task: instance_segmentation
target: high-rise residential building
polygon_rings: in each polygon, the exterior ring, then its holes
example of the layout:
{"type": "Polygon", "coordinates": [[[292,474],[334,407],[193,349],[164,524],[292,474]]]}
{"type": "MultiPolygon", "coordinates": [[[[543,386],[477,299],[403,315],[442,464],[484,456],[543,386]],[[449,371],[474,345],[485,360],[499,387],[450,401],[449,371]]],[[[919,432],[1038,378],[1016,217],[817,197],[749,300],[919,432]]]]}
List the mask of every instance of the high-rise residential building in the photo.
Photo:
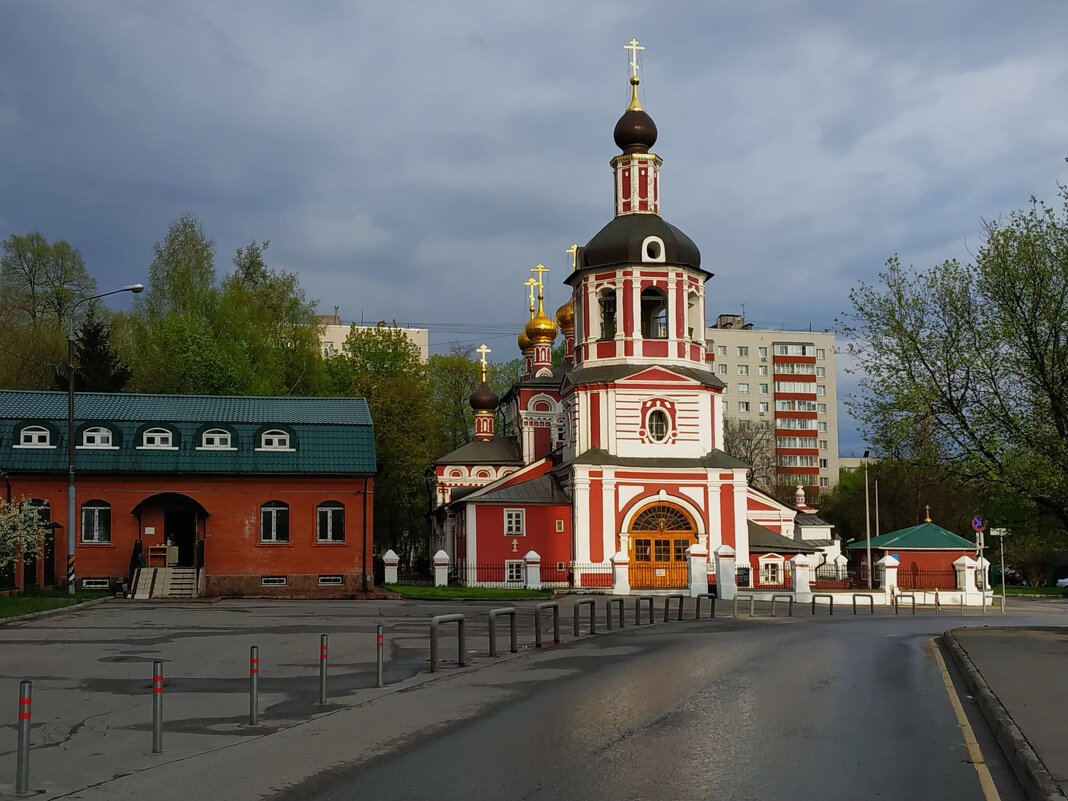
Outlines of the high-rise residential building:
{"type": "Polygon", "coordinates": [[[827,491],[837,483],[839,463],[835,346],[835,334],[831,332],[787,331],[756,329],[740,315],[721,314],[705,332],[708,351],[717,375],[727,385],[722,395],[724,420],[748,421],[759,429],[769,433],[768,446],[774,449],[775,491],[782,495],[792,494],[799,483],[812,495],[827,491]]]}

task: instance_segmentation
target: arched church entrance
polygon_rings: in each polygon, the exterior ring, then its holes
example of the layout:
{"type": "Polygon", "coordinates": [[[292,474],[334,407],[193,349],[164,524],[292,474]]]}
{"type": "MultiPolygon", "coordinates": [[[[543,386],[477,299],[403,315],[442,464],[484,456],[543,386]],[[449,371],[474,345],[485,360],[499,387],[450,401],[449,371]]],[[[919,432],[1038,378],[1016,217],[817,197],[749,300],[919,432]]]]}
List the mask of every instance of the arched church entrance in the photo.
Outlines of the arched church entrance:
{"type": "Polygon", "coordinates": [[[175,567],[203,567],[203,545],[208,513],[200,503],[186,495],[174,492],[165,492],[148,497],[137,504],[131,511],[138,517],[145,541],[144,548],[147,554],[147,547],[153,545],[170,545],[177,549],[175,567]]]}
{"type": "Polygon", "coordinates": [[[687,586],[687,574],[686,549],[698,542],[696,525],[690,515],[679,506],[666,502],[658,502],[644,508],[635,515],[628,530],[629,550],[629,582],[633,589],[679,588],[687,586]]]}

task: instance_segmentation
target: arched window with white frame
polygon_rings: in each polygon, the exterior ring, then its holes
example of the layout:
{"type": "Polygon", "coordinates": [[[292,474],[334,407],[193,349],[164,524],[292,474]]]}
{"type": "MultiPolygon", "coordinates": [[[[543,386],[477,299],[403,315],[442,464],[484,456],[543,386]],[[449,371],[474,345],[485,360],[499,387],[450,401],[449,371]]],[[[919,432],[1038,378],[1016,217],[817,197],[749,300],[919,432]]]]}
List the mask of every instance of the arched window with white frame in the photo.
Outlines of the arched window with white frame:
{"type": "Polygon", "coordinates": [[[81,447],[86,448],[113,448],[113,434],[111,430],[103,426],[92,426],[87,428],[82,432],[81,447]]]}
{"type": "Polygon", "coordinates": [[[160,427],[153,427],[144,431],[142,435],[142,442],[140,447],[148,449],[158,448],[159,449],[169,449],[173,447],[173,434],[170,430],[160,427]]]}
{"type": "Polygon", "coordinates": [[[200,448],[211,450],[232,450],[232,436],[229,431],[219,428],[212,428],[202,433],[200,448]]]}
{"type": "Polygon", "coordinates": [[[23,427],[19,434],[19,442],[17,447],[29,448],[46,447],[51,447],[51,432],[43,426],[32,425],[23,427]]]}
{"type": "Polygon", "coordinates": [[[260,439],[260,450],[291,450],[290,439],[289,433],[279,429],[272,429],[262,433],[260,439]]]}
{"type": "Polygon", "coordinates": [[[345,509],[342,503],[335,501],[326,501],[317,506],[317,542],[345,542],[345,509]]]}
{"type": "Polygon", "coordinates": [[[655,287],[648,287],[642,290],[640,298],[641,312],[641,333],[644,339],[667,339],[668,335],[667,310],[667,297],[664,291],[655,287]]]}

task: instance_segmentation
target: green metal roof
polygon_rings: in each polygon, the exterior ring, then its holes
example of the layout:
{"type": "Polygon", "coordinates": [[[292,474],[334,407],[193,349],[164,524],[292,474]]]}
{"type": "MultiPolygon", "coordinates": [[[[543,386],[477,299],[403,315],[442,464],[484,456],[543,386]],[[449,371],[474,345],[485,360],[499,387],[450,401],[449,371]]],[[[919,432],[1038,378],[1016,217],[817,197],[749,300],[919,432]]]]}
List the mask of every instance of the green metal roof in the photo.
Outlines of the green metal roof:
{"type": "MultiPolygon", "coordinates": [[[[871,539],[870,544],[871,548],[887,549],[896,548],[904,550],[921,549],[940,549],[953,550],[972,549],[976,547],[974,543],[933,523],[925,523],[885,534],[871,539]]],[[[851,549],[866,548],[868,544],[867,540],[859,540],[846,546],[851,549]]]]}
{"type": "MultiPolygon", "coordinates": [[[[76,468],[82,472],[311,473],[374,474],[376,467],[373,423],[364,398],[194,396],[103,393],[77,393],[75,405],[76,431],[91,425],[104,425],[113,432],[115,449],[77,448],[76,468]],[[198,449],[204,429],[221,428],[230,432],[234,450],[198,449]],[[290,434],[291,451],[258,450],[262,432],[275,427],[290,434]],[[174,449],[142,448],[142,432],[149,427],[162,427],[172,432],[174,449]]],[[[0,391],[0,468],[48,472],[67,470],[67,393],[61,392],[0,391]],[[52,448],[12,447],[18,443],[19,430],[26,425],[41,425],[51,431],[52,448]]]]}

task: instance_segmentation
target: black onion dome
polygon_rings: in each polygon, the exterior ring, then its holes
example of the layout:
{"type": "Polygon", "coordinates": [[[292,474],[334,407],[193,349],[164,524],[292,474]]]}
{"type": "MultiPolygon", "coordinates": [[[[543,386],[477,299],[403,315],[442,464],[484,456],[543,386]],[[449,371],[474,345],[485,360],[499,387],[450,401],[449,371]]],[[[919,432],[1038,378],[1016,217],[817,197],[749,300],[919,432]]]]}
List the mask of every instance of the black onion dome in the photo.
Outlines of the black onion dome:
{"type": "Polygon", "coordinates": [[[658,133],[656,125],[650,116],[643,110],[634,110],[628,109],[619,119],[614,129],[614,140],[617,146],[626,154],[648,152],[656,142],[658,133]]]}
{"type": "Polygon", "coordinates": [[[476,391],[470,396],[469,401],[472,408],[477,411],[495,411],[499,403],[499,398],[492,388],[486,382],[482,382],[476,391]]]}
{"type": "Polygon", "coordinates": [[[647,261],[642,245],[653,235],[663,241],[664,247],[664,263],[700,269],[701,260],[699,248],[687,235],[655,214],[628,214],[616,217],[599,231],[580,252],[579,269],[608,267],[626,264],[640,264],[647,261]]]}

